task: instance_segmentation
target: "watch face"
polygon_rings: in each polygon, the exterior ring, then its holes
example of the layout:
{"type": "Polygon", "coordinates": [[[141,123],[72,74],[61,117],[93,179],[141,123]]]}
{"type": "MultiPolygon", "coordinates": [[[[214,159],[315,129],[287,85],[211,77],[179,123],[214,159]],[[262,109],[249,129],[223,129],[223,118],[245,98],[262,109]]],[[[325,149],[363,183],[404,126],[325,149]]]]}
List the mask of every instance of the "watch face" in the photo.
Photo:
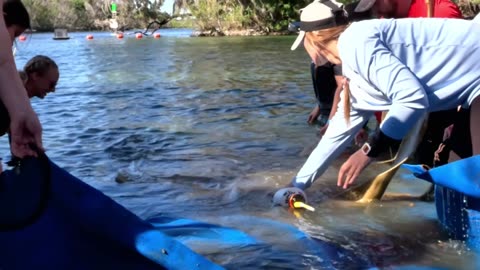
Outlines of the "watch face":
{"type": "Polygon", "coordinates": [[[365,143],[362,147],[361,149],[364,154],[367,155],[368,155],[369,151],[370,153],[371,148],[369,144],[367,143],[365,143]]]}

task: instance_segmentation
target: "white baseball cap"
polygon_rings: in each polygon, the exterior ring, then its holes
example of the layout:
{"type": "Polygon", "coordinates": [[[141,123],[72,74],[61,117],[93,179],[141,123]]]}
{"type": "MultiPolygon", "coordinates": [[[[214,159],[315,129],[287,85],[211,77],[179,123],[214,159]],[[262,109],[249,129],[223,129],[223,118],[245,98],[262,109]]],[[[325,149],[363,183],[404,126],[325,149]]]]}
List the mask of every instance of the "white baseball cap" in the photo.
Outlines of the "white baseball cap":
{"type": "Polygon", "coordinates": [[[358,13],[364,12],[372,8],[376,1],[377,0],[360,0],[354,11],[358,13]]]}
{"type": "Polygon", "coordinates": [[[301,10],[300,21],[300,31],[298,36],[292,45],[290,50],[294,50],[303,42],[306,32],[314,31],[329,28],[337,25],[336,21],[338,12],[346,12],[342,9],[343,5],[333,0],[314,0],[314,1],[301,10]]]}

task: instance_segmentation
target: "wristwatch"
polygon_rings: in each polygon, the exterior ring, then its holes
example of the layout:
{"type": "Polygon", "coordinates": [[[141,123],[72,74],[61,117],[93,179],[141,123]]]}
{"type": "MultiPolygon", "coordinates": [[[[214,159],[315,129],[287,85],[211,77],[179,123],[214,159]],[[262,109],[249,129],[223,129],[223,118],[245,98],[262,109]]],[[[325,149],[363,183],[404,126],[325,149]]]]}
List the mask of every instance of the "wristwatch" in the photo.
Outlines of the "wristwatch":
{"type": "Polygon", "coordinates": [[[369,143],[367,141],[366,144],[365,142],[361,148],[362,153],[367,156],[368,156],[368,155],[370,152],[372,148],[371,147],[369,143]]]}

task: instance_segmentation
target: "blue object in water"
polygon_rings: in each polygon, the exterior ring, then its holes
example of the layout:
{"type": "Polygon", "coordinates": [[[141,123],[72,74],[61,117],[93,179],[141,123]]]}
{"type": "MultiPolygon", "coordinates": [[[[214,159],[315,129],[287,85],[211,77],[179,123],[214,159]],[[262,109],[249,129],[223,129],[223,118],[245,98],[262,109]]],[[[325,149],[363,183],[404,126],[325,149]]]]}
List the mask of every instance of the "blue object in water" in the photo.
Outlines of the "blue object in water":
{"type": "Polygon", "coordinates": [[[232,228],[224,227],[218,225],[182,218],[178,219],[170,217],[156,217],[146,220],[153,225],[163,233],[173,237],[183,243],[194,242],[200,242],[203,244],[211,244],[217,247],[229,247],[244,246],[261,244],[263,243],[241,231],[232,228]]]}
{"type": "Polygon", "coordinates": [[[0,176],[0,244],[0,269],[7,269],[183,269],[205,269],[212,270],[223,269],[156,228],[138,217],[99,191],[84,183],[56,165],[45,156],[37,159],[31,158],[24,160],[14,169],[3,172],[0,176]]]}
{"type": "Polygon", "coordinates": [[[480,155],[479,155],[464,159],[444,165],[428,170],[427,170],[421,165],[403,165],[401,166],[413,172],[416,177],[447,188],[455,190],[472,197],[480,198],[480,155]]]}
{"type": "Polygon", "coordinates": [[[424,169],[421,165],[401,165],[405,168],[411,171],[417,177],[436,184],[435,189],[435,201],[438,219],[444,229],[452,239],[465,241],[470,248],[480,252],[480,155],[477,155],[428,170],[424,169]]]}

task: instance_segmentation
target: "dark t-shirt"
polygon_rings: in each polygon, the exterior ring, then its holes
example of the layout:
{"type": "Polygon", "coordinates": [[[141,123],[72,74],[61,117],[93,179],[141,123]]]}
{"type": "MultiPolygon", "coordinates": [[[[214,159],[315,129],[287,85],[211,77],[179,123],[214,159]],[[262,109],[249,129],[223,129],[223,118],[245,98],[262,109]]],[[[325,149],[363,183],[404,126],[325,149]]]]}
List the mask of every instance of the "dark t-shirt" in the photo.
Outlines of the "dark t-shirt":
{"type": "Polygon", "coordinates": [[[313,85],[315,96],[317,100],[318,106],[322,109],[331,109],[337,85],[335,78],[335,76],[342,76],[342,70],[341,65],[335,65],[330,63],[317,67],[316,68],[314,63],[311,64],[311,72],[313,85]]]}

